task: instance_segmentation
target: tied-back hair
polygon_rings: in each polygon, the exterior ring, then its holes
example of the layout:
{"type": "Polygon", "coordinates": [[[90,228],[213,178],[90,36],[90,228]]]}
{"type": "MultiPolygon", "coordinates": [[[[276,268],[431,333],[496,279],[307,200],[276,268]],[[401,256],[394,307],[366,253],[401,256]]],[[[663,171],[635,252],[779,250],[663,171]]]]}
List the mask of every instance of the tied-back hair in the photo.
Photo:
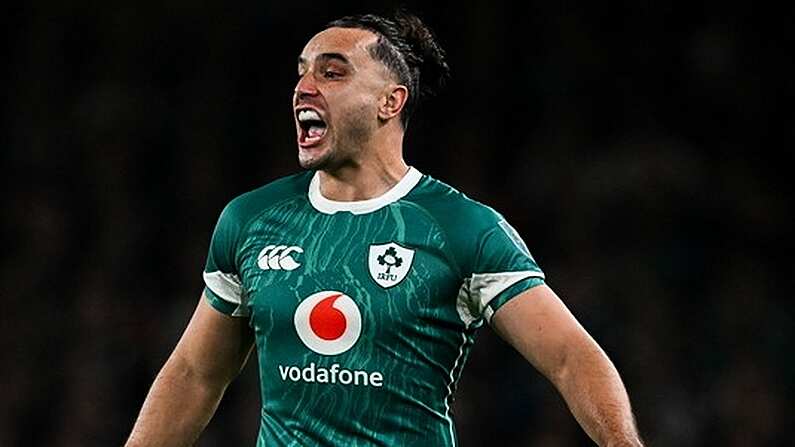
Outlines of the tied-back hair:
{"type": "Polygon", "coordinates": [[[368,50],[374,59],[383,63],[397,78],[398,82],[406,86],[409,92],[407,100],[400,117],[403,128],[407,127],[409,119],[420,101],[435,94],[445,83],[449,76],[449,67],[445,59],[445,52],[435,39],[430,29],[416,16],[403,11],[399,11],[389,18],[372,14],[347,16],[330,22],[326,27],[355,28],[367,30],[376,34],[378,39],[368,50]]]}

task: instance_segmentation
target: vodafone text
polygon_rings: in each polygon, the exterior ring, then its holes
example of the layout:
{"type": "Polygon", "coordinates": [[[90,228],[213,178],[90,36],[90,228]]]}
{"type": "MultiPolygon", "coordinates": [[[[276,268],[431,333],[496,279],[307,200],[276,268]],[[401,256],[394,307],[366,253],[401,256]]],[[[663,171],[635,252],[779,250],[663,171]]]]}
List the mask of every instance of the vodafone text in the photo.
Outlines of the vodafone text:
{"type": "Polygon", "coordinates": [[[283,381],[289,380],[295,382],[302,381],[310,383],[325,383],[336,384],[381,387],[383,386],[383,375],[379,372],[370,372],[362,370],[351,370],[342,368],[336,363],[327,368],[320,366],[316,366],[313,361],[307,366],[303,367],[292,365],[278,365],[279,373],[283,381]]]}

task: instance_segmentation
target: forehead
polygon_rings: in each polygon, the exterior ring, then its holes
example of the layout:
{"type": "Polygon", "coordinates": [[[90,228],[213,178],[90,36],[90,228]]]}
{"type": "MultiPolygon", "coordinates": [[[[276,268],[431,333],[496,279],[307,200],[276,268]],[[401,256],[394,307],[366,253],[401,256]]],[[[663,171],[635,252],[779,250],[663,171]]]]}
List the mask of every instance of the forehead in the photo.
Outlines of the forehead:
{"type": "Polygon", "coordinates": [[[360,65],[372,60],[368,51],[368,47],[377,41],[377,36],[373,33],[367,30],[352,28],[344,28],[332,27],[324,30],[313,36],[304,48],[300,56],[301,59],[308,61],[314,60],[319,55],[330,53],[336,53],[344,55],[350,61],[355,65],[360,65]]]}

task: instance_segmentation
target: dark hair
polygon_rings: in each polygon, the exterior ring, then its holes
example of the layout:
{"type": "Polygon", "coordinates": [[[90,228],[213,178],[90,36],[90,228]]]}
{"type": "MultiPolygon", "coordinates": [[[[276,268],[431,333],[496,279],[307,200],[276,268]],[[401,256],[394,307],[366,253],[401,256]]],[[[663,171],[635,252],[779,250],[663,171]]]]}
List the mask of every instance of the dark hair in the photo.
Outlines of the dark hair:
{"type": "Polygon", "coordinates": [[[371,56],[385,65],[409,91],[408,98],[400,117],[402,125],[406,129],[410,117],[420,101],[435,94],[444,84],[449,76],[449,67],[445,59],[445,52],[437,42],[429,28],[416,16],[399,10],[390,18],[371,14],[348,16],[330,22],[326,27],[356,28],[371,31],[378,37],[377,42],[369,47],[371,56]]]}

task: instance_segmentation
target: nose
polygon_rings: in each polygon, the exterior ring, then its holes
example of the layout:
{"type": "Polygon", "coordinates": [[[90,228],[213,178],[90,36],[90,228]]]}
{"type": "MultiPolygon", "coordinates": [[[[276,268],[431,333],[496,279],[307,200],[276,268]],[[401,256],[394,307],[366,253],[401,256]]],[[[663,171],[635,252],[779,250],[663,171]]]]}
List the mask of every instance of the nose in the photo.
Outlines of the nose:
{"type": "Polygon", "coordinates": [[[300,77],[296,86],[294,92],[296,99],[301,99],[307,97],[314,96],[318,94],[317,86],[311,73],[307,73],[300,77]]]}

